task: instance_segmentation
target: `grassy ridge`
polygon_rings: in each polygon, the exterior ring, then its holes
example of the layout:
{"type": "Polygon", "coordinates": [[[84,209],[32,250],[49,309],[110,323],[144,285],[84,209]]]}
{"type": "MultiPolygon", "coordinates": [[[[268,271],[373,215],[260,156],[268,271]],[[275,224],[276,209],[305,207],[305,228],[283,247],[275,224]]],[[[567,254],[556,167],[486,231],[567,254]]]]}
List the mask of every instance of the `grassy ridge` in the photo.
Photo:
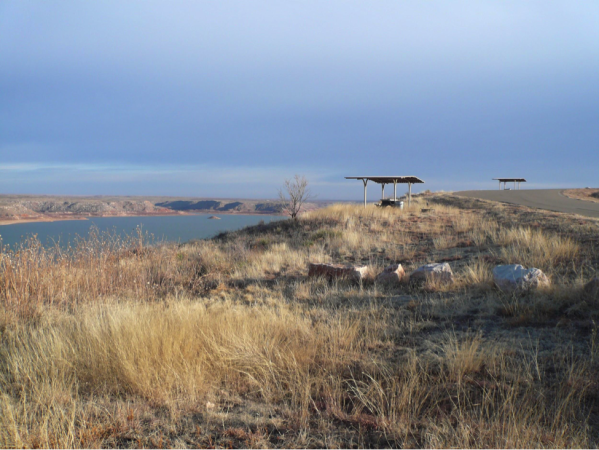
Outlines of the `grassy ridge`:
{"type": "Polygon", "coordinates": [[[92,235],[71,252],[43,248],[33,239],[17,250],[0,256],[0,446],[88,447],[193,446],[293,447],[315,446],[536,447],[596,446],[598,441],[595,402],[597,395],[597,299],[585,296],[581,286],[599,270],[596,246],[597,222],[447,196],[428,198],[435,211],[423,213],[419,204],[402,211],[340,204],[306,214],[299,220],[258,226],[185,245],[147,245],[142,234],[123,240],[107,235],[92,235]],[[400,262],[409,270],[427,262],[449,261],[456,275],[454,284],[388,287],[376,284],[375,275],[390,262],[400,262]],[[552,278],[552,288],[521,296],[503,294],[494,287],[489,273],[495,264],[516,262],[540,268],[552,278]],[[307,262],[367,263],[370,276],[360,285],[305,277],[307,262]]]}

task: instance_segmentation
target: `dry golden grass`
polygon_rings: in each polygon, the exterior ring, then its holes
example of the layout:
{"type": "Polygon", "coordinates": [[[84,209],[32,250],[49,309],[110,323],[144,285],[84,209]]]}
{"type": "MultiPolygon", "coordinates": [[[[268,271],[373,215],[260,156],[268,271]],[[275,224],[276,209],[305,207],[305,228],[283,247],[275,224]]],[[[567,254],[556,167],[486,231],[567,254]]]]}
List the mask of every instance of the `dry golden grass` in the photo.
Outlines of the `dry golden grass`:
{"type": "Polygon", "coordinates": [[[598,354],[596,342],[599,299],[586,298],[581,285],[598,271],[595,249],[584,241],[589,224],[567,225],[582,234],[568,234],[520,223],[500,210],[443,205],[447,196],[433,201],[435,212],[421,213],[422,198],[405,211],[341,204],[307,214],[299,220],[264,225],[185,245],[148,245],[140,235],[126,239],[94,234],[70,251],[45,249],[32,239],[15,251],[0,253],[0,447],[184,447],[590,447],[598,443],[596,410],[598,354]],[[552,276],[552,289],[518,296],[500,293],[493,285],[491,271],[495,264],[512,262],[538,267],[552,276]],[[457,278],[450,284],[381,286],[373,279],[390,262],[401,262],[408,272],[422,264],[444,259],[450,262],[457,278]],[[370,273],[362,284],[305,277],[309,261],[368,264],[370,273]]]}
{"type": "Polygon", "coordinates": [[[93,398],[99,396],[130,396],[175,409],[191,405],[220,404],[218,390],[225,388],[272,405],[286,405],[300,429],[309,429],[313,414],[377,429],[391,437],[397,445],[457,446],[546,446],[589,445],[579,409],[592,380],[586,367],[569,360],[564,376],[577,382],[554,393],[542,384],[529,361],[519,365],[520,356],[508,357],[476,335],[461,340],[454,334],[447,334],[437,356],[425,357],[410,352],[397,363],[363,359],[359,355],[380,338],[376,329],[370,329],[367,314],[357,318],[345,315],[314,325],[309,318],[282,308],[250,308],[222,302],[208,307],[194,302],[180,301],[166,305],[129,304],[92,307],[72,316],[54,317],[35,327],[16,330],[4,337],[2,379],[3,390],[9,387],[19,395],[2,397],[1,446],[90,446],[79,430],[92,427],[93,398]],[[415,423],[425,424],[425,431],[414,441],[415,423]],[[468,424],[468,432],[451,424],[457,416],[461,426],[468,424]],[[547,393],[539,408],[539,392],[547,393]],[[543,426],[548,419],[552,427],[543,426]]]}
{"type": "Polygon", "coordinates": [[[599,189],[595,188],[586,188],[582,189],[571,189],[563,191],[563,194],[568,197],[576,199],[595,202],[599,202],[599,189]]]}
{"type": "Polygon", "coordinates": [[[535,230],[528,228],[514,228],[510,229],[504,229],[499,232],[497,236],[497,241],[501,247],[501,255],[505,260],[509,264],[519,263],[529,267],[536,267],[548,272],[561,264],[566,264],[575,259],[579,252],[579,246],[573,239],[559,235],[549,234],[540,230],[535,230]]]}

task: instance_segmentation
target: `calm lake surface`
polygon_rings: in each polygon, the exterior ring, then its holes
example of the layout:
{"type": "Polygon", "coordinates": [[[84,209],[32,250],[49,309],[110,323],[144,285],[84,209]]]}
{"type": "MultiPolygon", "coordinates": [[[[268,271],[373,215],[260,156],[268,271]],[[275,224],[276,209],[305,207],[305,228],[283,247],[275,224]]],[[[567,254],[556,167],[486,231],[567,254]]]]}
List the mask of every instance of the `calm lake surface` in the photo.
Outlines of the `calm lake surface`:
{"type": "Polygon", "coordinates": [[[182,243],[194,239],[202,239],[212,237],[223,231],[230,231],[257,224],[261,221],[268,222],[285,219],[285,216],[260,215],[221,215],[220,220],[208,219],[212,215],[204,214],[196,215],[135,217],[114,217],[92,218],[85,220],[28,223],[0,226],[0,235],[3,245],[8,245],[12,248],[24,239],[35,234],[43,245],[50,246],[57,242],[62,246],[72,243],[77,236],[86,238],[92,226],[97,227],[100,232],[107,232],[116,233],[122,236],[136,234],[136,228],[141,227],[142,231],[153,235],[156,240],[168,240],[182,243]]]}

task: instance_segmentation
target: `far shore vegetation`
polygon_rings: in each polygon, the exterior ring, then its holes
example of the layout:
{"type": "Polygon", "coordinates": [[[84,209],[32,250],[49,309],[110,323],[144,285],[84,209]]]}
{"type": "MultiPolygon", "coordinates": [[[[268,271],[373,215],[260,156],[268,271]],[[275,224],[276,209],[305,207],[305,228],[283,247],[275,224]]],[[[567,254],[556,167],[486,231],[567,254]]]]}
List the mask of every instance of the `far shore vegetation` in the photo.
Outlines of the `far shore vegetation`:
{"type": "Polygon", "coordinates": [[[583,285],[599,274],[599,224],[597,220],[442,194],[418,195],[405,209],[339,204],[298,215],[297,219],[263,224],[188,244],[154,243],[141,233],[127,238],[94,232],[71,249],[45,248],[35,238],[0,253],[0,447],[157,447],[282,447],[520,447],[537,448],[595,447],[599,444],[599,298],[584,291],[583,285]],[[452,284],[380,285],[375,276],[390,264],[401,263],[407,272],[431,262],[448,262],[456,276],[452,284]],[[550,278],[552,286],[528,293],[510,294],[497,290],[491,275],[494,266],[515,263],[540,269],[550,278]],[[310,261],[368,265],[368,275],[361,283],[306,276],[310,261]]]}

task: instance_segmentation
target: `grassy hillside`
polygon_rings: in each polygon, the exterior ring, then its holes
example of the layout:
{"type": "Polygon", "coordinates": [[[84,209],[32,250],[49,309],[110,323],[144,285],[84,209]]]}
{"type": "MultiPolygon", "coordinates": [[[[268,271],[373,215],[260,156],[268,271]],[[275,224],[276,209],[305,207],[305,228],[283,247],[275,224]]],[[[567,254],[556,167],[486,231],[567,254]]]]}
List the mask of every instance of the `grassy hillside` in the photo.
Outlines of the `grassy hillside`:
{"type": "Polygon", "coordinates": [[[0,446],[55,447],[494,447],[590,447],[599,444],[597,327],[599,300],[583,293],[582,285],[599,272],[599,221],[470,199],[442,195],[418,199],[412,208],[403,210],[337,205],[305,214],[299,220],[270,223],[183,245],[149,245],[142,234],[123,240],[107,235],[92,235],[71,253],[43,248],[33,239],[11,253],[0,253],[0,446]],[[500,263],[520,263],[542,269],[553,280],[550,288],[523,295],[501,293],[492,283],[491,269],[500,263]],[[401,262],[407,273],[425,263],[448,261],[456,277],[450,285],[404,283],[395,287],[376,284],[375,277],[388,263],[401,262]],[[307,262],[365,263],[370,272],[363,283],[307,277],[307,262]]]}

